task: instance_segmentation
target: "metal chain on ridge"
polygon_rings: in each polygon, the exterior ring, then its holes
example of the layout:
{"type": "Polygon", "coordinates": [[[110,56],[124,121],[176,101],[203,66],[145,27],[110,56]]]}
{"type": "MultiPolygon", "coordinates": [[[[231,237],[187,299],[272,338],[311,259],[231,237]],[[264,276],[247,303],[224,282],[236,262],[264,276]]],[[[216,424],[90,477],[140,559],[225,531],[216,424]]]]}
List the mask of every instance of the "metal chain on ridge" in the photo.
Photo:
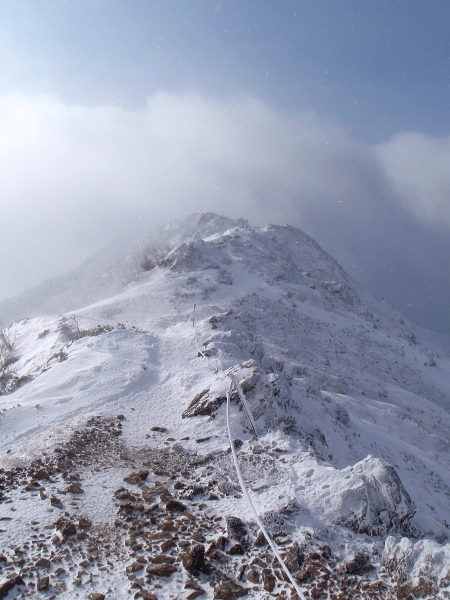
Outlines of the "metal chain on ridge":
{"type": "MultiPolygon", "coordinates": [[[[235,375],[229,372],[231,382],[227,392],[226,417],[229,441],[235,467],[240,486],[244,497],[259,527],[289,580],[293,586],[300,600],[306,600],[305,596],[287,567],[272,539],[263,524],[249,495],[239,464],[231,433],[229,411],[231,395],[231,391],[234,385],[237,391],[247,417],[253,430],[255,436],[258,437],[255,422],[252,415],[251,410],[247,402],[243,391],[235,375]]],[[[196,335],[196,342],[199,352],[204,358],[209,359],[200,349],[198,339],[198,331],[196,321],[196,305],[194,304],[193,310],[188,321],[192,320],[196,335]]]]}
{"type": "Polygon", "coordinates": [[[234,463],[241,489],[245,499],[250,507],[254,517],[258,525],[266,539],[278,561],[292,584],[298,596],[302,600],[306,600],[305,596],[290,572],[287,566],[281,557],[272,539],[267,531],[258,515],[255,507],[251,499],[245,484],[238,460],[231,433],[229,411],[231,392],[234,383],[233,378],[227,393],[226,416],[229,440],[234,463]]]}

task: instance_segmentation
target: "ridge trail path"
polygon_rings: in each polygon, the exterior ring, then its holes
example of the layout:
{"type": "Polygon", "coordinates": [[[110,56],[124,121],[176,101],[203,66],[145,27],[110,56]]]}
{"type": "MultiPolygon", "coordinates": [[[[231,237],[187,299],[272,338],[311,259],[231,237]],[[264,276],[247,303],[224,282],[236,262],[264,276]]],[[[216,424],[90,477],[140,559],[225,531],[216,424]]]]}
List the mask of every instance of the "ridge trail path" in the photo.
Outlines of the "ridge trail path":
{"type": "MultiPolygon", "coordinates": [[[[183,446],[188,450],[196,451],[200,448],[194,439],[211,436],[211,440],[201,444],[201,450],[206,453],[210,451],[225,448],[227,444],[225,419],[221,428],[219,421],[210,421],[208,416],[191,419],[182,419],[182,413],[196,394],[209,387],[211,383],[223,380],[225,386],[229,380],[225,372],[214,373],[214,366],[208,358],[198,357],[194,330],[191,323],[182,322],[157,333],[157,344],[158,378],[144,387],[138,388],[129,398],[127,405],[122,408],[128,418],[124,424],[123,440],[130,444],[152,444],[152,440],[148,437],[152,426],[166,427],[168,437],[175,437],[177,442],[182,438],[190,438],[183,441],[183,446]]],[[[156,441],[159,445],[162,439],[159,435],[156,441]]],[[[116,406],[120,409],[120,401],[116,406]]]]}

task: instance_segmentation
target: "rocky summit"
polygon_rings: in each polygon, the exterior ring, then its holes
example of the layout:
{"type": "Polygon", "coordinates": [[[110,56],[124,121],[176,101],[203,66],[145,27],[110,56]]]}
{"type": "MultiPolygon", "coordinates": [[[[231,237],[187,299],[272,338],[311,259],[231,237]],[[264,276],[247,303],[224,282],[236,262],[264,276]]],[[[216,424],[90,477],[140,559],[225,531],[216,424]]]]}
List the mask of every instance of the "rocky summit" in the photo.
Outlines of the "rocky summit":
{"type": "Polygon", "coordinates": [[[450,598],[450,439],[450,360],[446,349],[430,333],[406,321],[396,310],[348,276],[336,261],[300,230],[289,226],[251,227],[247,222],[207,213],[178,222],[124,253],[93,258],[75,272],[0,305],[0,315],[16,319],[2,330],[0,341],[0,598],[103,599],[139,598],[153,600],[209,598],[422,599],[450,598]],[[245,486],[238,479],[230,439],[245,486]],[[226,415],[227,395],[230,399],[229,432],[226,415]]]}

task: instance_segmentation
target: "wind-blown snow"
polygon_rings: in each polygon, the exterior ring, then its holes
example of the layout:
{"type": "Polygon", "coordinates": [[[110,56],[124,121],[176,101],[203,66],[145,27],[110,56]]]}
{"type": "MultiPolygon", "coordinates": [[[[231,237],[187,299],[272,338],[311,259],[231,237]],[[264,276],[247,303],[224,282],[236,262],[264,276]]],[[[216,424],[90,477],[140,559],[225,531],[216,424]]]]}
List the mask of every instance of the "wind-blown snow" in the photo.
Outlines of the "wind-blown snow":
{"type": "MultiPolygon", "coordinates": [[[[110,270],[96,289],[92,305],[78,307],[71,322],[81,335],[67,336],[60,316],[33,317],[10,325],[10,334],[16,339],[16,376],[24,379],[17,389],[0,397],[0,463],[4,466],[19,465],[50,451],[92,415],[126,414],[122,439],[133,448],[158,442],[148,436],[151,426],[163,426],[189,450],[200,452],[196,438],[210,438],[200,445],[203,454],[228,448],[224,405],[219,406],[215,420],[205,416],[181,419],[182,413],[197,394],[207,389],[211,399],[224,397],[229,384],[228,369],[235,368],[251,406],[261,438],[253,441],[243,414],[234,406],[233,431],[245,442],[240,453],[244,473],[260,513],[278,510],[290,502],[299,507],[291,524],[296,537],[312,530],[342,557],[362,549],[388,564],[389,557],[408,556],[406,570],[413,578],[424,560],[442,570],[449,557],[450,513],[449,437],[450,425],[450,360],[431,334],[405,322],[395,310],[350,278],[312,239],[291,226],[272,226],[254,229],[244,222],[233,222],[215,215],[194,216],[160,235],[155,242],[168,252],[155,268],[135,275],[127,285],[110,270]],[[249,457],[258,450],[263,454],[277,447],[279,459],[253,467],[249,457]]],[[[108,520],[109,508],[89,500],[99,488],[115,489],[123,474],[106,471],[91,476],[92,492],[86,494],[85,508],[93,518],[108,520]]],[[[252,519],[244,502],[228,494],[214,505],[217,512],[252,519]]],[[[20,543],[26,512],[8,530],[8,544],[20,543]]],[[[63,307],[75,288],[68,279],[59,295],[63,307]]],[[[52,306],[49,298],[36,297],[35,306],[52,306]]],[[[218,465],[231,481],[235,478],[226,465],[218,465]]]]}

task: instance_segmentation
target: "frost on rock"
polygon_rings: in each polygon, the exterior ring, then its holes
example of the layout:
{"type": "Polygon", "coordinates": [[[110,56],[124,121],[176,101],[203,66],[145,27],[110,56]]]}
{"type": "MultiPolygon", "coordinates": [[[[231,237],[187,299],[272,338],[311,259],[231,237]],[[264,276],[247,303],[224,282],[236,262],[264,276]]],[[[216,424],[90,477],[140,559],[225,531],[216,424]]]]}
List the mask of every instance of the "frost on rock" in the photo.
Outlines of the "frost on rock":
{"type": "Polygon", "coordinates": [[[410,536],[413,532],[412,522],[416,509],[408,493],[404,487],[395,469],[390,465],[383,463],[380,459],[369,456],[363,460],[350,467],[345,468],[341,472],[346,482],[342,490],[337,491],[336,495],[338,515],[334,523],[345,526],[358,533],[365,533],[372,536],[384,535],[395,532],[410,536]]]}
{"type": "Polygon", "coordinates": [[[175,271],[187,271],[213,269],[218,270],[221,268],[221,263],[229,264],[229,260],[224,259],[222,255],[221,249],[202,240],[200,241],[190,242],[183,244],[174,250],[167,258],[167,262],[171,264],[171,269],[175,271]]]}
{"type": "Polygon", "coordinates": [[[197,394],[192,400],[187,408],[182,412],[182,418],[209,415],[215,415],[217,410],[226,399],[225,395],[219,396],[210,393],[210,389],[206,388],[197,394]]]}
{"type": "Polygon", "coordinates": [[[356,293],[351,286],[345,283],[341,283],[334,281],[324,281],[319,283],[322,288],[335,296],[339,298],[344,302],[351,305],[358,299],[356,293]]]}
{"type": "Polygon", "coordinates": [[[270,510],[272,511],[268,511],[262,515],[262,521],[267,530],[272,534],[276,532],[283,532],[283,533],[287,531],[286,524],[286,520],[283,515],[276,511],[270,510]]]}
{"type": "Polygon", "coordinates": [[[450,583],[450,550],[448,545],[441,545],[431,540],[413,540],[406,538],[399,539],[389,535],[386,541],[381,563],[396,583],[398,598],[418,597],[439,597],[439,590],[448,587],[450,583]]]}

